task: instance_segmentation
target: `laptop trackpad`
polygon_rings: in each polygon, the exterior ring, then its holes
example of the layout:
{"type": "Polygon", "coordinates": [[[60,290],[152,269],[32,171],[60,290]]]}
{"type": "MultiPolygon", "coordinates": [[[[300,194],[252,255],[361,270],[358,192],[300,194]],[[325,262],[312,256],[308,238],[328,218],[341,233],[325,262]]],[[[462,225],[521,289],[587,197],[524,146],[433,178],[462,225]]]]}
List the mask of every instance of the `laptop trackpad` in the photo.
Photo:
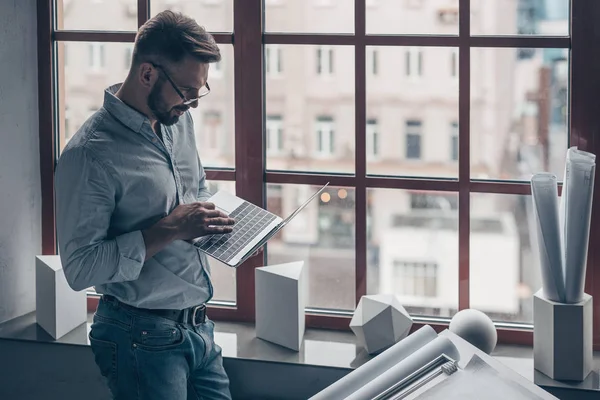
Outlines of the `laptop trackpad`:
{"type": "Polygon", "coordinates": [[[237,208],[243,204],[243,200],[227,192],[223,191],[219,191],[206,201],[214,203],[216,208],[226,213],[226,214],[230,214],[237,208]]]}

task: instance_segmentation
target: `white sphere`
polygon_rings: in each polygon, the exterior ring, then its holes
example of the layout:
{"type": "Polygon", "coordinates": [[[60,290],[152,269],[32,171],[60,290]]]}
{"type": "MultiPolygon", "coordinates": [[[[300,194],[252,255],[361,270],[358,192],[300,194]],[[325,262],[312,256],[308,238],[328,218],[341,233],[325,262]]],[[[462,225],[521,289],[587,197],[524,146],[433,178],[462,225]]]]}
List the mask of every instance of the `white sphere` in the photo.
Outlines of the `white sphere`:
{"type": "Polygon", "coordinates": [[[490,354],[494,349],[497,343],[497,331],[492,321],[487,315],[480,311],[473,309],[466,309],[458,312],[452,319],[449,326],[449,330],[473,345],[485,353],[490,354]]]}

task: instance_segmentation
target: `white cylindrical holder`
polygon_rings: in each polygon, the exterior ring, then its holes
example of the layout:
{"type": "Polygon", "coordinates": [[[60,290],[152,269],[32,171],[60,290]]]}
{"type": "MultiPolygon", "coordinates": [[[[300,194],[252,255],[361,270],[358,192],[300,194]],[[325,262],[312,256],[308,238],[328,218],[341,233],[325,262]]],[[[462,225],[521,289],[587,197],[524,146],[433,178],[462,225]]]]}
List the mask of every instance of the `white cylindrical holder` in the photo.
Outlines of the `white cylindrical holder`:
{"type": "Polygon", "coordinates": [[[534,368],[555,380],[562,380],[583,381],[592,370],[593,364],[593,305],[591,296],[585,293],[582,302],[571,304],[558,303],[545,298],[541,289],[533,296],[534,334],[534,368]]]}

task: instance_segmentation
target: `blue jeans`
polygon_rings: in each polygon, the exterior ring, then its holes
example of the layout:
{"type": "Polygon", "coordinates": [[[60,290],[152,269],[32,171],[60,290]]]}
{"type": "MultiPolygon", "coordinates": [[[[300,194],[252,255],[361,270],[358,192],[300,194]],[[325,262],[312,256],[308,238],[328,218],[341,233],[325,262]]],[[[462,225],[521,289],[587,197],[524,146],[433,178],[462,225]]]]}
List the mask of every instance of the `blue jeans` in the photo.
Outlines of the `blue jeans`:
{"type": "Polygon", "coordinates": [[[222,364],[221,348],[214,343],[214,323],[209,320],[195,327],[189,324],[183,324],[139,310],[124,308],[118,302],[102,298],[95,314],[89,337],[95,360],[107,382],[115,400],[126,400],[168,400],[201,399],[220,400],[231,399],[228,378],[222,364]]]}

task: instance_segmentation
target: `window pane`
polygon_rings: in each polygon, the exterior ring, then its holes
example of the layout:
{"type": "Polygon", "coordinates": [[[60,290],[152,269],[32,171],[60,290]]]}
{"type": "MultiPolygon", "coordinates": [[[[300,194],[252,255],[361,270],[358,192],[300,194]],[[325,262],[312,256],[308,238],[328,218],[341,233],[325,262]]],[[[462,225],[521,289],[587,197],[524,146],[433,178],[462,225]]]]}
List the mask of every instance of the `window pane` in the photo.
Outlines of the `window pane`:
{"type": "Polygon", "coordinates": [[[458,24],[459,10],[458,1],[434,0],[366,0],[366,34],[435,34],[458,35],[458,24]]]}
{"type": "Polygon", "coordinates": [[[471,307],[486,312],[493,320],[531,323],[533,319],[532,308],[533,303],[532,296],[541,286],[540,270],[533,213],[530,196],[473,193],[471,197],[470,244],[470,297],[471,307]]]}
{"type": "MultiPolygon", "coordinates": [[[[298,261],[304,261],[309,282],[308,307],[339,310],[355,310],[355,191],[349,188],[329,187],[318,198],[314,200],[267,244],[268,265],[298,261]]],[[[267,202],[268,210],[284,218],[291,214],[295,209],[320,188],[318,186],[296,185],[283,185],[267,184],[267,202]]]]}
{"type": "Polygon", "coordinates": [[[384,189],[367,189],[367,245],[368,257],[367,280],[367,293],[372,294],[386,293],[399,295],[403,305],[411,314],[451,317],[458,309],[458,194],[449,192],[415,191],[384,189]]]}
{"type": "MultiPolygon", "coordinates": [[[[234,303],[236,302],[236,269],[228,266],[211,257],[207,257],[209,261],[211,278],[214,290],[213,301],[220,301],[234,303]]],[[[213,194],[220,190],[228,192],[235,195],[235,181],[208,181],[208,190],[213,194]]]]}
{"type": "Polygon", "coordinates": [[[226,167],[233,168],[235,164],[235,149],[234,130],[235,126],[234,103],[234,62],[232,45],[220,44],[222,59],[220,63],[210,65],[208,80],[211,90],[210,94],[199,101],[197,108],[189,108],[192,116],[196,133],[197,148],[204,167],[226,167]]]}
{"type": "Polygon", "coordinates": [[[62,30],[133,31],[137,31],[137,0],[121,0],[117,2],[112,1],[92,0],[56,0],[56,9],[57,13],[56,28],[62,30]]]}
{"type": "MultiPolygon", "coordinates": [[[[453,75],[451,60],[453,54],[458,52],[457,48],[419,47],[377,47],[379,62],[377,75],[367,74],[367,119],[377,120],[378,157],[374,158],[367,153],[367,173],[375,175],[387,175],[456,178],[458,174],[458,165],[452,158],[452,122],[458,121],[458,80],[453,75]]],[[[367,147],[371,139],[367,135],[367,147]]]]}
{"type": "Polygon", "coordinates": [[[168,9],[177,12],[181,12],[195,19],[199,25],[204,27],[210,32],[233,32],[233,0],[151,0],[150,13],[153,16],[164,10],[168,9]]]}
{"type": "Polygon", "coordinates": [[[532,173],[546,171],[563,176],[565,154],[568,144],[568,133],[569,49],[472,48],[471,53],[471,118],[470,125],[471,177],[477,179],[512,179],[528,181],[532,173]]]}
{"type": "Polygon", "coordinates": [[[471,0],[471,35],[534,35],[565,36],[569,35],[569,14],[570,4],[569,0],[548,0],[544,1],[528,0],[471,0]]]}
{"type": "MultiPolygon", "coordinates": [[[[266,75],[266,115],[280,115],[284,146],[281,152],[267,154],[267,169],[274,170],[305,171],[316,172],[354,172],[355,125],[354,80],[354,49],[348,46],[280,46],[280,52],[285,69],[275,77],[271,74],[266,75]]],[[[271,57],[276,52],[269,45],[271,57]]]]}
{"type": "Polygon", "coordinates": [[[114,84],[122,82],[127,75],[129,68],[125,61],[129,50],[133,47],[133,43],[103,43],[81,42],[58,42],[58,86],[59,100],[58,104],[59,122],[59,148],[61,152],[68,141],[88,118],[103,105],[104,89],[114,84]]]}
{"type": "Polygon", "coordinates": [[[354,33],[354,0],[265,0],[265,32],[315,33],[354,33]]]}

